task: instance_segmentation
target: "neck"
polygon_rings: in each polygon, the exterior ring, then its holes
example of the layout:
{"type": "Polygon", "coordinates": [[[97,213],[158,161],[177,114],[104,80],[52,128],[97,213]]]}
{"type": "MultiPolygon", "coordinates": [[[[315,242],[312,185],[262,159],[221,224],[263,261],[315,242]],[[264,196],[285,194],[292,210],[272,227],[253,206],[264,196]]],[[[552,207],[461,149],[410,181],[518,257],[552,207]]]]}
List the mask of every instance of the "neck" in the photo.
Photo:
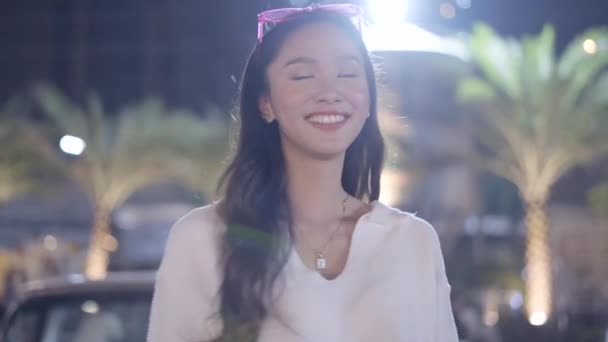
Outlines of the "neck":
{"type": "Polygon", "coordinates": [[[291,153],[284,153],[287,173],[287,191],[294,222],[299,227],[317,227],[342,218],[342,204],[347,195],[341,182],[344,159],[344,153],[335,157],[321,160],[301,153],[289,151],[291,153]]]}

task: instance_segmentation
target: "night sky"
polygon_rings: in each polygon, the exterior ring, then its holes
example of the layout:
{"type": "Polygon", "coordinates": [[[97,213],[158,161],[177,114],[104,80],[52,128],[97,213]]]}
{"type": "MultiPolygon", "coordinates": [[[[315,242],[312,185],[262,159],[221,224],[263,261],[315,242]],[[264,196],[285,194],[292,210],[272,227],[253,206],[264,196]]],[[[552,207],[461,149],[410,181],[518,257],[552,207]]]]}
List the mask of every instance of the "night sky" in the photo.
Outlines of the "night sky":
{"type": "MultiPolygon", "coordinates": [[[[149,94],[160,95],[172,104],[202,108],[207,101],[228,107],[233,103],[237,82],[247,56],[255,41],[255,14],[264,9],[288,6],[291,1],[217,0],[97,1],[81,0],[47,1],[5,0],[0,3],[0,100],[4,100],[12,94],[23,91],[34,82],[44,80],[57,84],[73,98],[81,99],[89,88],[100,92],[111,109],[149,94]]],[[[480,20],[487,21],[501,33],[515,36],[538,32],[544,23],[551,22],[558,28],[558,46],[562,47],[577,34],[590,27],[608,23],[608,2],[604,0],[570,1],[558,0],[471,0],[471,9],[464,10],[457,8],[455,19],[445,20],[439,14],[440,0],[409,0],[407,19],[429,30],[442,34],[469,30],[473,22],[480,20]]],[[[303,0],[291,0],[301,4],[303,0]]]]}
{"type": "MultiPolygon", "coordinates": [[[[479,21],[486,21],[496,28],[499,33],[518,36],[539,32],[544,23],[551,23],[557,27],[558,39],[558,44],[562,45],[579,33],[590,27],[602,25],[608,25],[608,2],[601,0],[583,0],[579,1],[551,0],[471,0],[471,9],[459,11],[454,19],[448,22],[443,20],[444,24],[450,28],[458,30],[466,30],[470,28],[472,22],[479,21]]],[[[431,26],[441,21],[436,9],[441,1],[437,1],[435,6],[425,5],[427,14],[420,20],[431,26]]]]}

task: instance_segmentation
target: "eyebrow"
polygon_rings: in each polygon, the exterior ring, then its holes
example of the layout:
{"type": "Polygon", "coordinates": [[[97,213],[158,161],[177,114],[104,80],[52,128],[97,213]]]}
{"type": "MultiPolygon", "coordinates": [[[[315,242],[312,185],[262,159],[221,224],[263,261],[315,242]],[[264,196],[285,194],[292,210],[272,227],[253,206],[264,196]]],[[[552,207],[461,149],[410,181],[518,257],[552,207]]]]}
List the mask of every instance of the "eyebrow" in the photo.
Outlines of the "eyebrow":
{"type": "Polygon", "coordinates": [[[345,61],[353,61],[360,64],[361,62],[359,58],[353,55],[342,55],[338,57],[337,60],[342,62],[345,61]]]}
{"type": "MultiPolygon", "coordinates": [[[[319,62],[315,59],[310,57],[301,56],[292,59],[285,63],[286,64],[282,67],[285,68],[291,65],[298,64],[316,64],[319,62]]],[[[360,59],[353,55],[341,55],[336,58],[337,61],[342,62],[352,61],[357,63],[359,64],[361,63],[360,59]]]]}
{"type": "Polygon", "coordinates": [[[318,63],[318,61],[312,58],[308,57],[300,56],[302,57],[297,57],[290,60],[282,67],[285,68],[291,65],[296,64],[314,64],[318,63]]]}

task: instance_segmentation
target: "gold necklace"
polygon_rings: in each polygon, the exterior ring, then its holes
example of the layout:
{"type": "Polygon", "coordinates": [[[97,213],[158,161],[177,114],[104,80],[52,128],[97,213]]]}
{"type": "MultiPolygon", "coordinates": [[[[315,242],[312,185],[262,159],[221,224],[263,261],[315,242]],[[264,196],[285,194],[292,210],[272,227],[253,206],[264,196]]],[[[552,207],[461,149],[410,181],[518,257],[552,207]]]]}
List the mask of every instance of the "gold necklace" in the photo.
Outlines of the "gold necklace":
{"type": "Polygon", "coordinates": [[[328,247],[336,234],[340,230],[342,223],[345,219],[346,205],[349,197],[348,193],[342,202],[342,215],[339,221],[337,226],[321,249],[312,248],[306,240],[304,240],[309,249],[315,251],[315,255],[316,267],[317,271],[321,271],[327,268],[327,262],[326,258],[325,253],[328,247]]]}

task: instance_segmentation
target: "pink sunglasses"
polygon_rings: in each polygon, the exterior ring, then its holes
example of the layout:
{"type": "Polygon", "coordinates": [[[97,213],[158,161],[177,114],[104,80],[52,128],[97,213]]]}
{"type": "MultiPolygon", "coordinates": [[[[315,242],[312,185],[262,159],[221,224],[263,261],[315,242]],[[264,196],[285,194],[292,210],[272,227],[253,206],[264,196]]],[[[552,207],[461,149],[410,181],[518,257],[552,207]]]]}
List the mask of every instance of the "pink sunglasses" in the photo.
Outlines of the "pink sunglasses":
{"type": "Polygon", "coordinates": [[[361,8],[359,6],[352,4],[336,4],[324,5],[314,4],[310,6],[302,8],[284,8],[265,11],[258,14],[258,42],[261,43],[264,35],[273,28],[276,24],[294,19],[298,14],[310,12],[321,11],[332,13],[354,19],[354,24],[361,33],[363,21],[361,8]]]}

